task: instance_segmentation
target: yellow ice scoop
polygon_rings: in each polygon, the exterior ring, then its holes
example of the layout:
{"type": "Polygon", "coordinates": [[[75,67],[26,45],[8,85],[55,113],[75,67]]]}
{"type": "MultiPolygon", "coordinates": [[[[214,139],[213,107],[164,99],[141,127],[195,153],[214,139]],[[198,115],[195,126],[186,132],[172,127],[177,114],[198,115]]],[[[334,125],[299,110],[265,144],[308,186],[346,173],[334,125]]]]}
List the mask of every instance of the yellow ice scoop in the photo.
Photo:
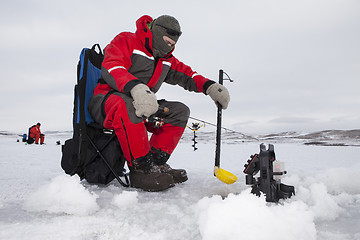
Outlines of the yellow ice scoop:
{"type": "MultiPolygon", "coordinates": [[[[215,163],[214,174],[218,179],[227,184],[232,184],[237,181],[237,177],[235,175],[230,172],[220,168],[220,158],[221,138],[222,111],[222,107],[218,102],[217,107],[217,123],[216,140],[216,144],[215,163]]],[[[223,70],[219,70],[219,84],[223,85],[223,70]]]]}
{"type": "Polygon", "coordinates": [[[233,174],[230,172],[220,168],[216,166],[215,165],[214,172],[216,177],[221,181],[227,184],[232,184],[237,181],[237,177],[233,174]]]}

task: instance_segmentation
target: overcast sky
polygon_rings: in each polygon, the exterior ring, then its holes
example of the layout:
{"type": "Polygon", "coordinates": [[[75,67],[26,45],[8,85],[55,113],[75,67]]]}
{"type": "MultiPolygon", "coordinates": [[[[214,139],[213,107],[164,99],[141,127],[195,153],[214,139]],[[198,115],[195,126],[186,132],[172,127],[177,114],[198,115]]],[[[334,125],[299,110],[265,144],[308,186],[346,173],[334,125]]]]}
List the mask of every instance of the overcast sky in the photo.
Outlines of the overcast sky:
{"type": "MultiPolygon", "coordinates": [[[[176,17],[180,22],[183,33],[173,54],[202,75],[217,81],[219,68],[223,69],[235,82],[225,82],[232,96],[228,109],[223,112],[223,126],[246,133],[270,133],[282,131],[298,131],[307,132],[326,129],[358,129],[360,121],[360,0],[245,0],[223,1],[160,1],[78,0],[48,1],[16,0],[10,1],[0,0],[0,50],[1,86],[1,130],[26,132],[30,125],[41,122],[43,131],[72,129],[73,89],[76,79],[76,67],[81,49],[99,43],[103,48],[121,31],[135,32],[135,21],[143,15],[157,16],[167,14],[176,17]]],[[[191,108],[191,116],[216,123],[216,108],[209,96],[187,92],[180,87],[164,85],[157,95],[159,99],[163,98],[182,101],[191,108]]],[[[215,130],[208,125],[207,130],[215,130]]]]}

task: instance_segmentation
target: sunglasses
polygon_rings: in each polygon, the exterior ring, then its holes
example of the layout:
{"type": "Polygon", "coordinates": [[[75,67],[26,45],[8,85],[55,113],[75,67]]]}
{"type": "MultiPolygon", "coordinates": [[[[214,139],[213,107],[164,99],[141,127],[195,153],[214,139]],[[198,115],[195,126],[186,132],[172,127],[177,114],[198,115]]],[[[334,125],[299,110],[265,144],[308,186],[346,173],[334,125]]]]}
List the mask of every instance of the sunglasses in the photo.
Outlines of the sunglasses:
{"type": "Polygon", "coordinates": [[[166,29],[167,34],[169,34],[171,36],[178,36],[180,37],[182,33],[181,31],[174,30],[159,24],[154,24],[161,27],[165,29],[166,29]]]}

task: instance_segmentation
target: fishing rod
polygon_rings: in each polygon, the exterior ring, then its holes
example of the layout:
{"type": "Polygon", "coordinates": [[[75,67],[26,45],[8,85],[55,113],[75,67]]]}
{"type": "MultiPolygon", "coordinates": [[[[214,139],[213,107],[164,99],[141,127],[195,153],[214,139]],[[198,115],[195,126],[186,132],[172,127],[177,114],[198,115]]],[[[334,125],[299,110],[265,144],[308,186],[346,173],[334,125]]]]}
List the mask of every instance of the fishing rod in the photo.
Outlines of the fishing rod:
{"type": "MultiPolygon", "coordinates": [[[[240,134],[245,137],[256,140],[259,140],[256,137],[250,136],[240,132],[224,127],[221,126],[221,129],[234,133],[240,134]]],[[[209,122],[193,117],[190,116],[189,119],[195,120],[203,123],[206,124],[216,127],[218,126],[214,124],[210,122],[209,122]]]]}

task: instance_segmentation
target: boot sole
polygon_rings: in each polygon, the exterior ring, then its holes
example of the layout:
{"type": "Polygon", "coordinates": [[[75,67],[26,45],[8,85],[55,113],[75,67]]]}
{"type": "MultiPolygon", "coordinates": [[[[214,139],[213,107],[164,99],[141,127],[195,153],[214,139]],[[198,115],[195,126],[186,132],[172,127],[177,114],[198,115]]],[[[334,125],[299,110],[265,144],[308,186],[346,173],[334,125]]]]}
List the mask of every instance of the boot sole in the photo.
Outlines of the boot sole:
{"type": "Polygon", "coordinates": [[[151,189],[145,189],[141,187],[131,185],[131,187],[143,190],[143,191],[152,192],[158,192],[166,190],[175,186],[175,184],[173,184],[171,185],[163,188],[151,189]]]}
{"type": "Polygon", "coordinates": [[[163,173],[155,179],[154,180],[157,184],[154,186],[148,186],[146,182],[143,182],[144,179],[143,178],[139,181],[134,181],[134,178],[130,176],[130,186],[134,188],[138,188],[149,192],[156,192],[163,191],[174,186],[175,186],[175,184],[173,178],[170,174],[165,174],[163,173]],[[163,183],[168,183],[166,184],[163,183]]]}

